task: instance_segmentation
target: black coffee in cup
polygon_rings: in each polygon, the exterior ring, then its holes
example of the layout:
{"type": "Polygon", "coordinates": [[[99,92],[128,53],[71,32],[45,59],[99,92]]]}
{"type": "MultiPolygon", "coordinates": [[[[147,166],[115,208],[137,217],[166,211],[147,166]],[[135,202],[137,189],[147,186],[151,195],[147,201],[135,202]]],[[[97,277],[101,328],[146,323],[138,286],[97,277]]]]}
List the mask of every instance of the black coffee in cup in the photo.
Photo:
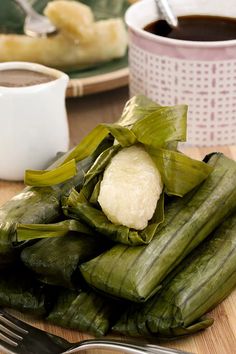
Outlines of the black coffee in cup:
{"type": "Polygon", "coordinates": [[[220,41],[231,40],[236,39],[236,18],[222,17],[217,16],[195,15],[189,16],[182,16],[178,17],[179,27],[172,29],[165,20],[159,20],[151,23],[145,26],[144,30],[159,36],[182,40],[193,41],[220,41]]]}

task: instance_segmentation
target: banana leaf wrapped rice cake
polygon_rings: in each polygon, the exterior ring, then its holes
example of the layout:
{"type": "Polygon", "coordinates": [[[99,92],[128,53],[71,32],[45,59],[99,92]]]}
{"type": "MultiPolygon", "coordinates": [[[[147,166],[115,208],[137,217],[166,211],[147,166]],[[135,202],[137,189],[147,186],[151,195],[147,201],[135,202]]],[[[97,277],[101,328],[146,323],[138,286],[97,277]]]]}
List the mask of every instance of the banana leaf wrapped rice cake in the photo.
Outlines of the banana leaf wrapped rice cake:
{"type": "MultiPolygon", "coordinates": [[[[186,256],[202,243],[225,218],[234,213],[236,208],[236,163],[223,155],[216,153],[207,157],[205,161],[197,161],[177,151],[178,142],[186,140],[186,106],[162,107],[142,96],[136,96],[128,102],[119,121],[114,124],[101,124],[88,134],[77,147],[57,161],[56,165],[45,171],[26,171],[26,183],[30,185],[19,197],[2,207],[0,231],[0,265],[15,268],[13,261],[17,260],[27,266],[42,289],[50,288],[54,294],[46,318],[55,324],[101,335],[107,333],[116,319],[132,302],[145,304],[132,304],[132,312],[127,311],[113,329],[125,333],[150,335],[142,321],[144,317],[140,317],[137,325],[130,316],[140,307],[140,314],[148,313],[151,303],[164,294],[172,279],[183,271],[180,265],[186,256]],[[29,200],[25,195],[29,190],[29,200]],[[19,246],[16,253],[14,246],[19,246]]],[[[196,310],[190,320],[183,319],[173,305],[173,313],[164,305],[174,322],[173,333],[169,330],[170,324],[165,318],[165,330],[155,324],[155,314],[149,316],[151,332],[162,336],[177,335],[205,328],[212,320],[199,320],[203,312],[196,310]]],[[[223,298],[217,295],[217,302],[223,298]]],[[[210,308],[202,306],[204,311],[210,308]]],[[[224,268],[229,276],[228,268],[224,268]]]]}
{"type": "Polygon", "coordinates": [[[111,328],[113,324],[114,324],[123,308],[127,308],[122,304],[118,303],[113,300],[106,298],[88,289],[84,290],[74,291],[64,289],[64,290],[59,291],[59,295],[54,305],[47,318],[48,321],[60,326],[87,332],[91,333],[97,336],[105,335],[111,328]]]}
{"type": "Polygon", "coordinates": [[[117,242],[133,246],[150,243],[158,227],[164,221],[164,194],[183,196],[198,185],[208,176],[212,169],[210,165],[200,161],[194,160],[177,151],[177,142],[186,140],[186,121],[187,107],[183,105],[168,107],[162,107],[143,97],[138,96],[133,98],[128,102],[120,119],[117,124],[103,125],[97,127],[97,132],[107,129],[114,138],[114,145],[109,149],[101,154],[85,176],[83,187],[79,192],[73,190],[67,199],[65,198],[63,204],[64,212],[67,217],[74,218],[87,225],[92,229],[117,242]]]}
{"type": "Polygon", "coordinates": [[[94,292],[86,287],[82,288],[78,286],[78,289],[74,290],[67,289],[55,286],[49,286],[40,282],[35,278],[34,274],[25,267],[18,263],[18,268],[14,267],[0,272],[0,306],[10,308],[36,316],[44,317],[51,322],[61,326],[91,333],[97,336],[105,335],[119,317],[120,313],[126,309],[126,305],[104,297],[94,292]]]}
{"type": "Polygon", "coordinates": [[[3,270],[0,273],[0,306],[12,308],[23,312],[27,312],[39,316],[44,316],[47,312],[47,306],[50,296],[48,289],[46,289],[45,285],[37,281],[32,273],[27,268],[22,266],[21,264],[17,264],[17,267],[15,267],[3,270]]]}
{"type": "MultiPolygon", "coordinates": [[[[61,208],[61,197],[70,191],[72,187],[80,188],[83,181],[84,174],[90,167],[100,153],[112,144],[110,139],[104,139],[97,148],[95,152],[91,155],[78,162],[78,171],[74,177],[62,182],[62,183],[49,186],[28,186],[20,193],[0,207],[0,269],[8,266],[17,259],[19,253],[16,246],[20,244],[22,245],[21,241],[25,241],[28,239],[29,233],[26,238],[22,232],[20,238],[17,232],[17,227],[21,224],[46,224],[57,221],[64,218],[61,208]]],[[[64,156],[59,158],[57,162],[52,165],[59,163],[64,160],[64,156]]],[[[30,235],[29,239],[34,237],[30,235]]]]}
{"type": "Polygon", "coordinates": [[[207,327],[213,323],[213,319],[202,316],[222,301],[225,297],[229,295],[236,285],[236,214],[234,214],[224,221],[210,237],[206,240],[186,259],[181,263],[174,275],[170,274],[169,278],[165,279],[165,285],[162,291],[149,300],[143,306],[134,306],[125,313],[116,324],[113,329],[123,334],[135,336],[156,336],[164,338],[173,337],[190,334],[207,327]]]}
{"type": "Polygon", "coordinates": [[[43,239],[32,245],[25,248],[21,253],[21,258],[24,264],[30,269],[35,272],[35,276],[44,283],[74,289],[79,282],[77,269],[79,264],[94,257],[99,254],[107,248],[107,244],[105,245],[104,240],[100,237],[96,237],[91,235],[87,235],[75,232],[70,232],[64,236],[43,239]]]}
{"type": "Polygon", "coordinates": [[[114,296],[124,298],[136,302],[145,301],[157,292],[161,287],[162,282],[169,272],[175,268],[185,256],[202,242],[224,219],[228,215],[236,208],[236,162],[229,159],[222,154],[214,154],[209,157],[208,164],[214,168],[213,171],[205,181],[199,186],[182,198],[177,198],[177,200],[167,206],[165,213],[165,220],[156,232],[151,242],[147,245],[131,247],[127,245],[117,244],[109,250],[103,253],[97,257],[81,265],[80,269],[87,283],[103,292],[108,293],[114,296]]]}

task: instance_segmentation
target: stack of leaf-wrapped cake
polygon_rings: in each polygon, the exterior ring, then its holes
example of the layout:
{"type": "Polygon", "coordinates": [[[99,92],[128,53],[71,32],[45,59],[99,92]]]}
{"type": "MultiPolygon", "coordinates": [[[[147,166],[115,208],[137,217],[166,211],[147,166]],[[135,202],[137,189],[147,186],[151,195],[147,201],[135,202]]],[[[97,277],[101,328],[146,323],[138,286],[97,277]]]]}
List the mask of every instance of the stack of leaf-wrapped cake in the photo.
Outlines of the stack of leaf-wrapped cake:
{"type": "Polygon", "coordinates": [[[202,316],[224,299],[236,285],[236,162],[219,153],[213,153],[200,162],[178,152],[178,142],[186,140],[187,106],[162,107],[142,96],[135,96],[127,103],[121,117],[116,124],[100,124],[71,151],[62,155],[45,171],[26,171],[25,181],[28,186],[23,191],[0,208],[0,305],[34,313],[53,323],[102,336],[111,330],[133,336],[155,336],[166,338],[189,334],[212,325],[213,320],[202,316]]]}

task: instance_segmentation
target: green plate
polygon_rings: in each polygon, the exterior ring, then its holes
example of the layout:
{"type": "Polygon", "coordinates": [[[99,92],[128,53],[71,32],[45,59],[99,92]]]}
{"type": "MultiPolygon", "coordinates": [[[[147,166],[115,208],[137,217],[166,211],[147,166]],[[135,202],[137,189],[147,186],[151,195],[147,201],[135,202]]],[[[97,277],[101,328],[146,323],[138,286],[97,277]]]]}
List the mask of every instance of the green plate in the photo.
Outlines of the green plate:
{"type": "MultiPolygon", "coordinates": [[[[92,93],[99,92],[127,85],[128,81],[128,59],[126,54],[123,58],[117,59],[92,68],[67,72],[71,78],[67,93],[68,97],[80,96],[92,93]]],[[[16,4],[14,0],[0,0],[0,32],[5,33],[14,33],[23,34],[23,27],[25,15],[20,6],[16,4]]],[[[125,12],[129,5],[129,0],[82,0],[80,1],[91,7],[94,13],[96,19],[104,19],[112,17],[123,17],[125,12]]],[[[28,0],[34,7],[37,11],[41,13],[49,0],[28,0]]]]}

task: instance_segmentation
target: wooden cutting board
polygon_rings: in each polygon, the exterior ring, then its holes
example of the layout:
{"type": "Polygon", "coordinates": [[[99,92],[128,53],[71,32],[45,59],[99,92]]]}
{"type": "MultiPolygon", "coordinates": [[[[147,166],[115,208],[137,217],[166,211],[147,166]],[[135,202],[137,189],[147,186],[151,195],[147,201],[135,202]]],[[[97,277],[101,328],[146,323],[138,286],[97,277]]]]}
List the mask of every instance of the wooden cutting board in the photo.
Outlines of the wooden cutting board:
{"type": "MultiPolygon", "coordinates": [[[[214,318],[214,324],[206,330],[179,340],[164,342],[159,342],[156,340],[152,340],[152,343],[160,344],[168,347],[180,349],[199,354],[236,354],[236,288],[227,299],[208,314],[208,316],[214,318]]],[[[42,329],[63,337],[72,342],[76,342],[84,339],[93,338],[90,335],[76,331],[69,330],[47,324],[42,321],[36,321],[27,316],[14,312],[19,317],[42,329]]],[[[236,146],[223,146],[225,147],[203,148],[182,148],[186,154],[194,158],[201,159],[208,153],[217,151],[221,151],[227,156],[235,160],[236,160],[236,146]]],[[[23,188],[23,184],[19,183],[0,181],[0,203],[1,205],[23,188]]],[[[91,353],[96,354],[103,353],[101,350],[92,350],[91,353]]],[[[108,351],[104,351],[104,353],[113,354],[118,352],[108,351]]],[[[121,338],[116,336],[115,338],[121,338]]]]}

